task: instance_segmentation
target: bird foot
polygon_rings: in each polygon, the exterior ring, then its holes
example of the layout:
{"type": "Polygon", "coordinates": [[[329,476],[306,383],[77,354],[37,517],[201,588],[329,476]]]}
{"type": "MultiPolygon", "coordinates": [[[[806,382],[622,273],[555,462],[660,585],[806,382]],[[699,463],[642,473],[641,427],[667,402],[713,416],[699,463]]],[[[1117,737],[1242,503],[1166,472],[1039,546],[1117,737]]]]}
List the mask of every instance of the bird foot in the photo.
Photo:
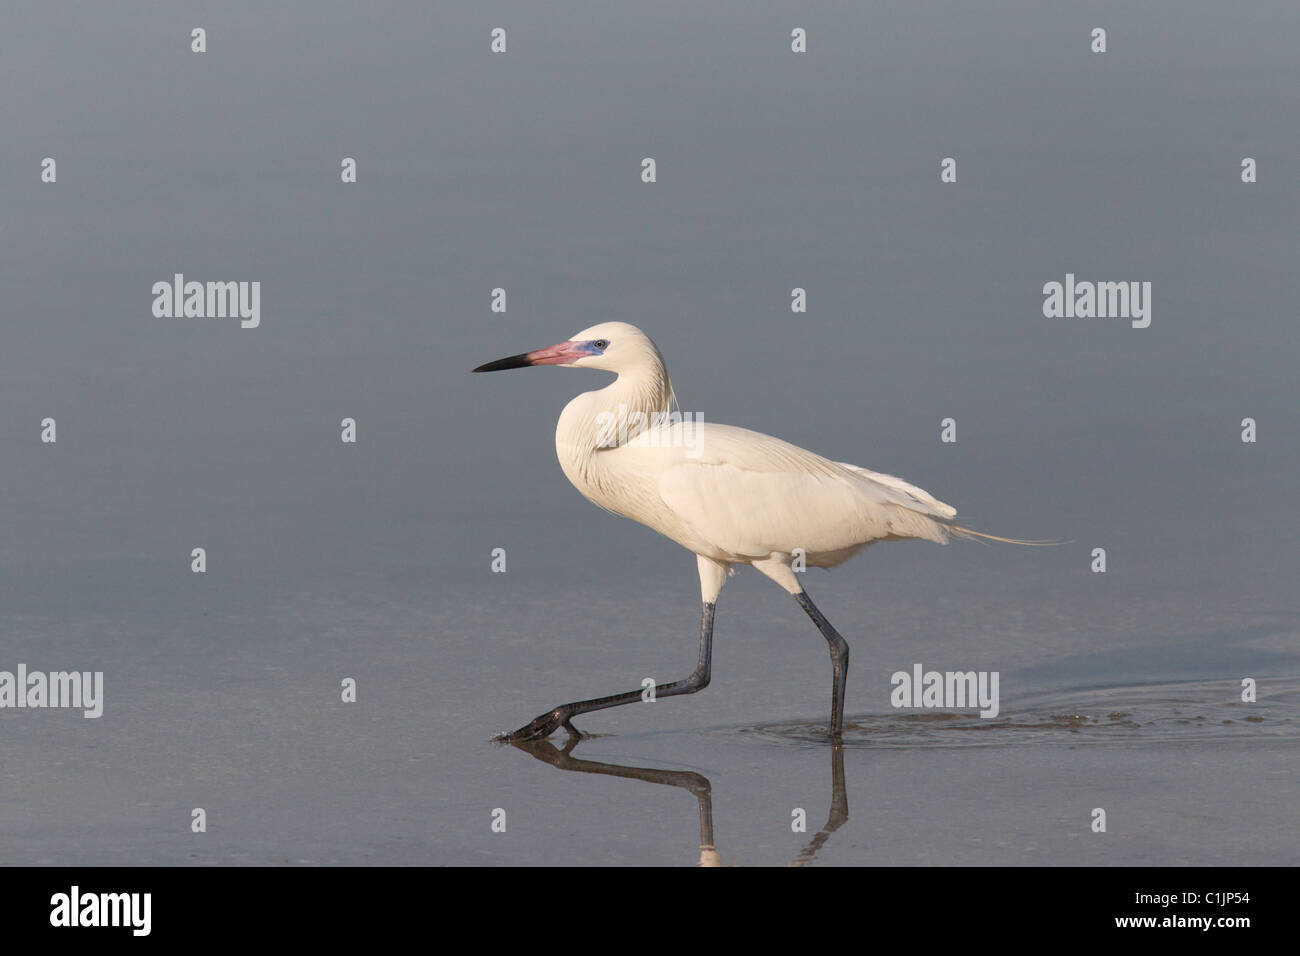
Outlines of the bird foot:
{"type": "Polygon", "coordinates": [[[569,712],[564,708],[558,708],[536,718],[528,724],[506,735],[504,739],[511,741],[528,741],[545,739],[562,726],[572,738],[579,739],[585,736],[572,725],[569,712]]]}

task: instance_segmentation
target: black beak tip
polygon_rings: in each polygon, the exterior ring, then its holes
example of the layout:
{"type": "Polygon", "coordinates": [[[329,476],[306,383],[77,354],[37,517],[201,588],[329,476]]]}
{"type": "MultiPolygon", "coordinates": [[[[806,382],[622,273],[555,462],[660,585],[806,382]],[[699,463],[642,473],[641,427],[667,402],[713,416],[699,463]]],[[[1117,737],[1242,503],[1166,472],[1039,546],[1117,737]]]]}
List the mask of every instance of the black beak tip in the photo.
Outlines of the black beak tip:
{"type": "Polygon", "coordinates": [[[526,352],[517,355],[511,356],[484,364],[472,370],[474,373],[491,372],[532,366],[526,352]]]}

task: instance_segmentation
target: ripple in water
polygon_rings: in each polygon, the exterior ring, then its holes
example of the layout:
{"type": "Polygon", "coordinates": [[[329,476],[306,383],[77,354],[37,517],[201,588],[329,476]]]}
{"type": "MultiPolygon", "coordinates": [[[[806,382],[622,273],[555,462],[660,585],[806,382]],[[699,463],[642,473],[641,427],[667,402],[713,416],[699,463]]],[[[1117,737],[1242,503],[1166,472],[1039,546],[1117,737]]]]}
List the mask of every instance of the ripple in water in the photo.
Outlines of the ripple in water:
{"type": "MultiPolygon", "coordinates": [[[[976,711],[908,710],[846,718],[843,742],[846,747],[1000,746],[1055,741],[1067,743],[1131,743],[1241,739],[1300,740],[1300,678],[1259,679],[1256,703],[1242,703],[1240,683],[1229,681],[1150,685],[1045,693],[1015,701],[1002,694],[1002,713],[996,718],[982,719],[976,711]]],[[[826,743],[825,721],[779,723],[730,730],[747,736],[792,742],[826,743]]]]}

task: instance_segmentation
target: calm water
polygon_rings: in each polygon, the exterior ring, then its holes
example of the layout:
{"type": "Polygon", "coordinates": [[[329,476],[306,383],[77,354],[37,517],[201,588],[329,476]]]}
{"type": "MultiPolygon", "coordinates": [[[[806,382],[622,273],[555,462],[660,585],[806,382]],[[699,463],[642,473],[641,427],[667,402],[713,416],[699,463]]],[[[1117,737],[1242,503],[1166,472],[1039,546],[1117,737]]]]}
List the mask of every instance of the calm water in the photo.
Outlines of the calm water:
{"type": "Polygon", "coordinates": [[[1295,864],[1300,730],[1295,289],[1300,9],[1279,2],[1205,13],[1167,2],[1136,12],[1043,13],[1027,5],[808,5],[798,16],[741,2],[614,13],[595,5],[366,5],[120,5],[111,13],[37,6],[7,16],[0,149],[0,448],[0,669],[104,671],[105,712],[0,709],[0,861],[7,863],[697,864],[710,834],[722,864],[1295,864]],[[699,594],[693,558],[668,541],[582,501],[554,461],[553,424],[568,397],[604,379],[546,369],[471,377],[468,369],[610,318],[637,323],[664,349],[683,408],[914,481],[993,534],[1069,540],[1058,548],[882,543],[807,587],[853,647],[845,744],[835,751],[821,737],[831,690],[825,643],[785,593],[743,568],[719,603],[712,685],[701,694],[587,716],[577,748],[498,746],[489,739],[558,703],[685,676],[695,662],[699,594]],[[890,675],[915,666],[1000,673],[1000,716],[892,709],[890,675]],[[1153,324],[1043,318],[1041,286],[1066,276],[1153,282],[1153,324]],[[152,317],[150,287],[179,271],[194,279],[262,282],[262,324],[152,317]],[[1088,30],[1108,27],[1110,53],[1087,53],[1088,30]],[[792,25],[808,28],[809,54],[787,52],[792,25]],[[488,53],[488,29],[508,28],[508,54],[488,53]],[[1238,182],[1241,157],[1259,159],[1259,183],[1238,182]],[[958,158],[958,183],[938,184],[942,157],[958,158]],[[339,183],[342,156],[358,158],[358,183],[339,183]],[[808,289],[809,313],[789,312],[792,287],[808,289]],[[659,182],[639,183],[642,157],[657,158],[659,182]],[[939,442],[939,420],[957,418],[957,444],[939,442]],[[189,52],[189,29],[202,25],[209,52],[189,52]],[[508,313],[488,311],[494,287],[508,290],[508,313]],[[342,418],[357,419],[357,444],[339,442],[342,418]],[[57,159],[58,183],[39,182],[44,156],[57,159]],[[1258,420],[1259,442],[1240,442],[1242,418],[1258,420]],[[193,547],[207,549],[207,573],[190,572],[193,547]],[[57,444],[38,440],[45,417],[57,420],[57,444]],[[1107,549],[1107,573],[1091,573],[1092,549],[1107,549]],[[507,573],[490,572],[492,549],[507,550],[507,573]],[[1258,681],[1258,702],[1240,703],[1245,677],[1258,681]],[[1089,832],[1095,807],[1107,810],[1107,833],[1089,832]],[[208,832],[190,832],[195,807],[207,811],[208,832]]]}

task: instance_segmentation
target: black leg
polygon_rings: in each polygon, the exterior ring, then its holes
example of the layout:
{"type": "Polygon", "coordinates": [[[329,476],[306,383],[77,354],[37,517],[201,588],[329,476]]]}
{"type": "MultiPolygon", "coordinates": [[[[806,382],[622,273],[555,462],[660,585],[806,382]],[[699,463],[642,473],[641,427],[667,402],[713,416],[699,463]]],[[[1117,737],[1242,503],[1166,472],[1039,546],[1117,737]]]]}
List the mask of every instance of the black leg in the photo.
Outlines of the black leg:
{"type": "MultiPolygon", "coordinates": [[[[642,690],[637,690],[610,696],[565,704],[539,716],[525,726],[505,736],[505,740],[518,741],[544,739],[562,726],[574,738],[582,735],[570,722],[573,717],[585,713],[642,701],[642,690]]],[[[703,603],[699,662],[695,670],[688,678],[656,686],[655,691],[656,698],[695,693],[710,683],[712,637],[715,603],[703,603]]]]}
{"type": "Polygon", "coordinates": [[[849,645],[822,614],[805,592],[801,591],[793,596],[817,626],[827,641],[833,666],[833,693],[830,737],[838,739],[842,736],[846,678],[849,664],[849,645]]]}

